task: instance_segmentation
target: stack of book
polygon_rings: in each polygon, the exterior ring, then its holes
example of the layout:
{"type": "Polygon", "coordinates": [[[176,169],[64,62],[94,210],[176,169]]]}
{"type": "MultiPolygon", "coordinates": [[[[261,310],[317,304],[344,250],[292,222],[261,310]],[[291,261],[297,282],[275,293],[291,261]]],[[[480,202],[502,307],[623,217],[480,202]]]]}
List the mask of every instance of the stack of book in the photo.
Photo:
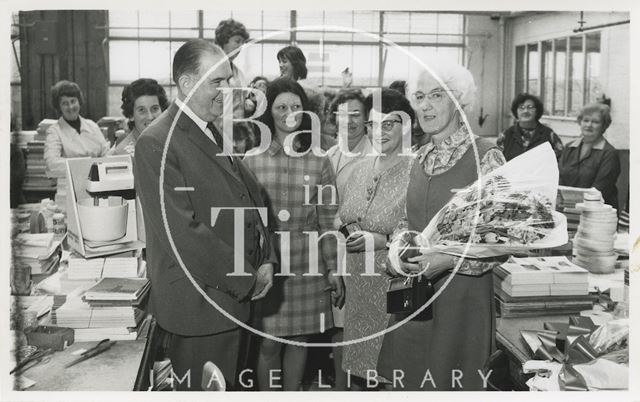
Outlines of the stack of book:
{"type": "Polygon", "coordinates": [[[57,182],[55,178],[48,178],[46,172],[46,165],[44,159],[44,140],[35,140],[27,143],[26,167],[25,178],[23,184],[23,190],[48,191],[55,191],[57,182]]]}
{"type": "Polygon", "coordinates": [[[17,131],[12,133],[13,140],[12,138],[13,143],[15,143],[18,148],[22,149],[26,149],[28,143],[33,141],[38,133],[38,132],[34,130],[32,131],[17,131]]]}
{"type": "Polygon", "coordinates": [[[106,257],[100,257],[88,259],[82,257],[74,253],[70,255],[68,266],[68,278],[74,280],[82,280],[106,278],[134,278],[138,277],[138,271],[140,263],[140,257],[135,255],[135,250],[106,257]]]}
{"type": "Polygon", "coordinates": [[[107,338],[114,340],[129,340],[136,339],[138,334],[137,327],[145,316],[141,306],[148,292],[150,283],[147,279],[135,278],[103,278],[84,293],[82,297],[68,297],[65,303],[53,312],[52,319],[55,325],[74,328],[76,341],[95,341],[107,338]]]}
{"type": "Polygon", "coordinates": [[[567,227],[570,241],[575,236],[580,222],[580,212],[576,207],[577,204],[583,202],[584,196],[585,193],[600,194],[598,190],[594,188],[580,188],[565,186],[558,186],[558,194],[556,204],[556,209],[567,217],[567,227]]]}
{"type": "Polygon", "coordinates": [[[556,314],[568,314],[575,313],[592,308],[594,297],[589,295],[588,271],[572,263],[565,257],[531,257],[527,258],[513,258],[494,270],[494,285],[497,308],[502,317],[515,317],[556,314]]]}
{"type": "Polygon", "coordinates": [[[31,274],[48,274],[53,272],[57,269],[60,258],[59,248],[60,244],[60,240],[54,240],[54,233],[40,233],[36,234],[28,233],[19,233],[16,237],[13,243],[14,263],[17,264],[27,265],[31,267],[31,274]]]}

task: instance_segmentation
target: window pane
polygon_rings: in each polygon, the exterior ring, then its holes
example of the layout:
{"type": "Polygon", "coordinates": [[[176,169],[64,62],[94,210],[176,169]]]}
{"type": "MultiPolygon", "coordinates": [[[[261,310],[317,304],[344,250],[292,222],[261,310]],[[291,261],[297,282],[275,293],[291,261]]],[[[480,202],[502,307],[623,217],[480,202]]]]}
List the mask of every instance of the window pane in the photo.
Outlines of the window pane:
{"type": "Polygon", "coordinates": [[[564,116],[565,114],[565,106],[566,74],[567,40],[565,38],[555,40],[555,91],[553,115],[564,116]]]}
{"type": "Polygon", "coordinates": [[[552,41],[545,41],[541,43],[542,51],[542,66],[543,70],[542,95],[542,99],[544,106],[544,113],[546,113],[553,108],[552,104],[553,100],[553,64],[552,41]]]}
{"type": "Polygon", "coordinates": [[[127,84],[139,77],[139,47],[137,41],[110,41],[109,45],[110,49],[109,56],[109,67],[110,81],[113,82],[125,83],[127,84]]]}
{"type": "Polygon", "coordinates": [[[516,49],[515,74],[515,94],[521,93],[525,91],[525,45],[521,46],[517,46],[516,49]]]}
{"type": "Polygon", "coordinates": [[[602,95],[602,90],[600,80],[600,32],[588,34],[586,36],[587,66],[587,102],[594,102],[602,95]]]}
{"type": "Polygon", "coordinates": [[[383,28],[384,32],[399,33],[409,32],[410,20],[410,14],[405,12],[384,12],[383,16],[384,24],[383,28]]]}
{"type": "Polygon", "coordinates": [[[463,15],[459,14],[438,14],[438,28],[437,32],[440,33],[460,34],[464,33],[464,19],[463,15]]]}
{"type": "Polygon", "coordinates": [[[527,78],[528,83],[527,87],[529,93],[539,95],[539,84],[538,80],[539,74],[539,59],[538,44],[528,44],[527,47],[528,55],[527,78]]]}
{"type": "Polygon", "coordinates": [[[284,10],[285,11],[263,10],[263,29],[283,30],[288,30],[291,25],[291,12],[284,10]]]}
{"type": "Polygon", "coordinates": [[[462,50],[459,48],[453,48],[418,46],[403,47],[410,55],[405,54],[403,51],[390,47],[385,47],[386,55],[383,82],[384,85],[388,85],[395,80],[404,80],[408,82],[412,82],[417,78],[418,74],[425,70],[424,63],[427,67],[431,63],[442,63],[459,64],[462,60],[462,50]]]}
{"type": "Polygon", "coordinates": [[[376,34],[378,34],[380,26],[379,12],[375,11],[354,11],[354,19],[353,28],[376,34]]]}
{"type": "Polygon", "coordinates": [[[583,100],[584,88],[583,84],[584,68],[584,55],[582,50],[583,40],[583,36],[575,36],[570,38],[569,42],[570,50],[570,82],[569,99],[570,103],[569,112],[569,116],[576,116],[578,112],[583,105],[584,99],[583,100]]]}
{"type": "Polygon", "coordinates": [[[214,29],[218,26],[219,22],[225,19],[231,18],[231,10],[225,9],[208,9],[203,11],[203,28],[214,29]]]}
{"type": "Polygon", "coordinates": [[[410,15],[410,26],[407,27],[411,33],[433,33],[438,32],[438,14],[428,13],[422,13],[412,12],[410,15]]]}
{"type": "Polygon", "coordinates": [[[140,77],[156,79],[161,85],[168,85],[170,82],[170,75],[172,60],[170,49],[170,42],[154,42],[140,41],[140,77]]]}

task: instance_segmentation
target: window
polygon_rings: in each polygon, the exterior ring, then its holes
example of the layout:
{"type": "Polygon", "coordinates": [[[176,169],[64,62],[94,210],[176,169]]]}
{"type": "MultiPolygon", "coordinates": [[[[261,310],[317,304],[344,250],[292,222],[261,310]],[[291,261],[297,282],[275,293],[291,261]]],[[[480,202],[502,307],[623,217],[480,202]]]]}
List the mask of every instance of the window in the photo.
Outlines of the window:
{"type": "Polygon", "coordinates": [[[546,115],[566,117],[575,117],[584,104],[595,101],[601,94],[600,71],[600,32],[584,34],[515,46],[515,74],[514,85],[516,93],[528,92],[539,96],[544,103],[546,115]]]}
{"type": "Polygon", "coordinates": [[[248,80],[259,74],[273,79],[280,74],[276,54],[281,47],[294,43],[302,49],[308,61],[308,78],[323,86],[341,86],[342,72],[348,67],[353,74],[353,86],[375,86],[399,79],[407,80],[420,70],[413,58],[379,41],[378,34],[409,51],[423,62],[427,62],[432,58],[442,58],[462,63],[464,44],[464,18],[461,14],[387,11],[285,11],[215,10],[171,11],[109,11],[109,79],[112,87],[122,86],[140,77],[148,77],[156,79],[171,91],[171,65],[173,56],[180,45],[190,38],[214,39],[216,26],[222,19],[233,18],[245,24],[252,39],[264,39],[245,48],[234,61],[248,80]],[[350,30],[360,30],[373,34],[372,36],[350,30]],[[300,27],[293,32],[290,27],[300,27]]]}

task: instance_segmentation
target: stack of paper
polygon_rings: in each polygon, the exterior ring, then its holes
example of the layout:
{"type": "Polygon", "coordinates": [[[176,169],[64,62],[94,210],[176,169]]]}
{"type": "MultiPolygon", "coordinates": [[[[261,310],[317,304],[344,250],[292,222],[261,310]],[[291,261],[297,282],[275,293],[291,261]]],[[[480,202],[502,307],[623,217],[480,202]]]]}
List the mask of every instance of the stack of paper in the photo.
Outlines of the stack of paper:
{"type": "Polygon", "coordinates": [[[138,273],[139,258],[135,257],[101,257],[86,259],[76,255],[71,255],[69,259],[68,274],[70,279],[89,279],[112,278],[136,278],[138,273]]]}
{"type": "Polygon", "coordinates": [[[60,241],[54,241],[54,233],[48,233],[32,234],[30,233],[22,233],[17,235],[13,245],[15,261],[16,264],[30,265],[32,274],[42,274],[54,272],[58,265],[59,259],[59,253],[57,253],[60,245],[60,241]]]}
{"type": "Polygon", "coordinates": [[[574,313],[586,309],[590,309],[595,298],[589,295],[589,276],[588,271],[572,263],[565,257],[531,257],[529,258],[512,258],[506,263],[494,270],[494,287],[496,295],[497,307],[503,317],[543,314],[557,314],[574,313]]]}

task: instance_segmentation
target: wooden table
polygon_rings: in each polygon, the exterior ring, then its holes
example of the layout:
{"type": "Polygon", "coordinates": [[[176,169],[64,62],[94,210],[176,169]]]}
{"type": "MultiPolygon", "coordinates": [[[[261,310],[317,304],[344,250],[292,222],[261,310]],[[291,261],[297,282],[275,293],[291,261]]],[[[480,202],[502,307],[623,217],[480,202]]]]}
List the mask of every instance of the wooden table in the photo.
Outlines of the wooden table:
{"type": "Polygon", "coordinates": [[[75,343],[63,351],[55,352],[48,363],[41,363],[29,369],[22,374],[26,377],[36,381],[35,385],[27,390],[35,391],[133,391],[145,347],[145,339],[135,341],[119,341],[108,350],[92,358],[67,368],[63,366],[80,356],[72,354],[81,349],[88,349],[94,346],[98,342],[87,342],[75,343]]]}
{"type": "Polygon", "coordinates": [[[533,374],[524,374],[522,371],[522,364],[527,361],[532,359],[533,356],[526,343],[520,334],[520,330],[542,330],[544,322],[551,322],[568,323],[570,315],[550,315],[546,316],[527,317],[517,318],[497,318],[496,327],[496,339],[498,348],[503,350],[509,359],[509,367],[510,375],[516,390],[528,390],[526,382],[533,374]]]}

